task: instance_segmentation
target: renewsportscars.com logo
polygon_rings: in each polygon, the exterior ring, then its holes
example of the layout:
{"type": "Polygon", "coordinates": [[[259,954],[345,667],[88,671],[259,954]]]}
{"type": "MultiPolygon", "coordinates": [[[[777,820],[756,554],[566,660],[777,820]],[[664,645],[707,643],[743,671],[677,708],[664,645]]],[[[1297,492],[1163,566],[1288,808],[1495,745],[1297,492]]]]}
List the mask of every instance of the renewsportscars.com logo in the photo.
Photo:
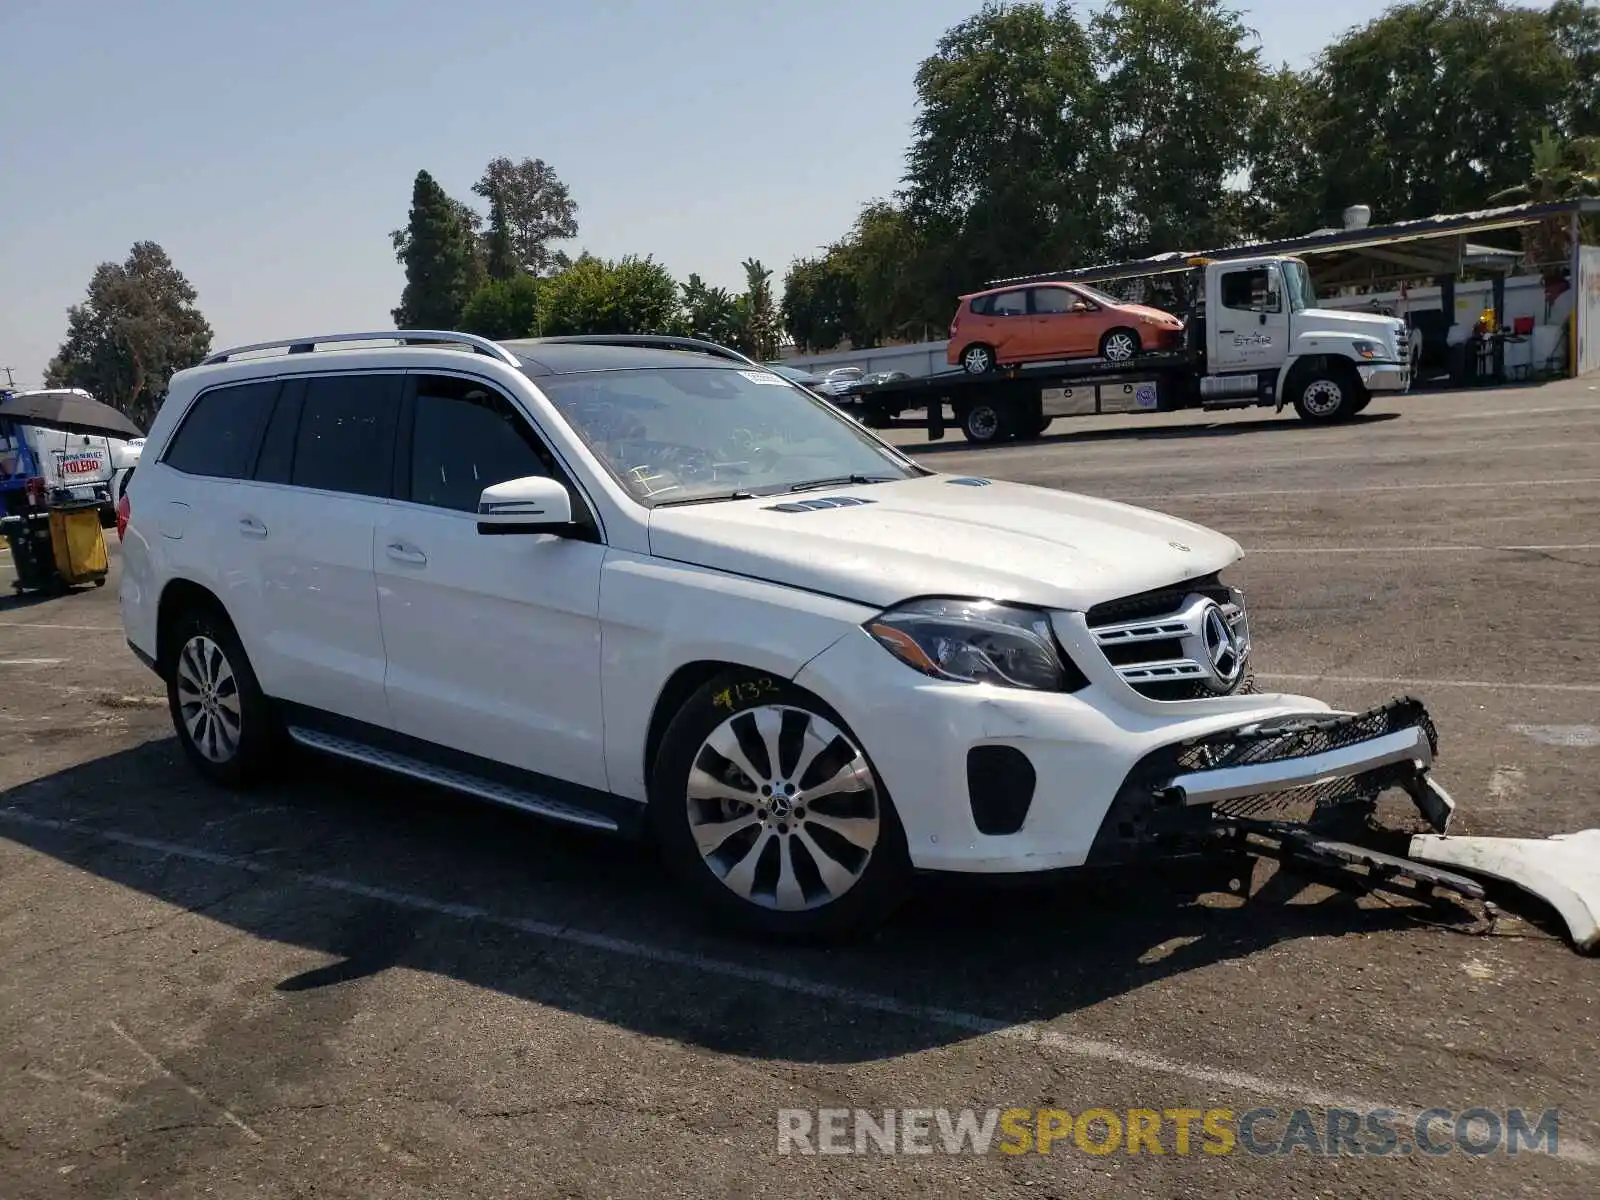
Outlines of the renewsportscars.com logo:
{"type": "Polygon", "coordinates": [[[1526,1150],[1557,1154],[1560,1113],[1550,1109],[1532,1115],[1519,1108],[1432,1108],[1410,1118],[1394,1110],[1254,1108],[1240,1112],[1230,1108],[1091,1108],[1075,1113],[1062,1109],[1013,1107],[983,1109],[781,1109],[776,1116],[779,1154],[1046,1154],[1062,1152],[1096,1155],[1234,1155],[1279,1156],[1299,1152],[1317,1156],[1360,1157],[1516,1154],[1526,1150]]]}

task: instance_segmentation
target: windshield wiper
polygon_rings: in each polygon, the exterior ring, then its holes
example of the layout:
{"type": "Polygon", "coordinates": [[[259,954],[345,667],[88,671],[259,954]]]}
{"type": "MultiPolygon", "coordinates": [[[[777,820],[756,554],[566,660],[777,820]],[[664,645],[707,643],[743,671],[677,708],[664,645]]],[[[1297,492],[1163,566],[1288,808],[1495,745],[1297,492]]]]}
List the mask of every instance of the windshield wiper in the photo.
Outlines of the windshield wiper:
{"type": "Polygon", "coordinates": [[[789,487],[787,491],[792,493],[823,488],[850,485],[860,485],[890,482],[896,477],[867,475],[858,473],[849,475],[810,480],[797,483],[789,487]]]}
{"type": "Polygon", "coordinates": [[[653,507],[679,506],[724,501],[741,500],[754,498],[754,493],[744,489],[735,489],[727,491],[709,493],[686,497],[656,501],[653,507]]]}

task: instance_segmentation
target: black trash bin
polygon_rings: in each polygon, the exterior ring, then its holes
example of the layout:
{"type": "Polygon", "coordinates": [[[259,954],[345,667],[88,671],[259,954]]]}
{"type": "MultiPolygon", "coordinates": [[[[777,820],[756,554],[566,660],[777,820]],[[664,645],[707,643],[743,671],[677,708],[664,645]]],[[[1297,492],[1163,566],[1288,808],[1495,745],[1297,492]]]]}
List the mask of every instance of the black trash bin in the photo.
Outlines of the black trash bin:
{"type": "Polygon", "coordinates": [[[58,580],[48,511],[31,511],[0,518],[0,530],[4,531],[11,554],[16,577],[12,584],[13,591],[40,590],[54,586],[58,580]]]}

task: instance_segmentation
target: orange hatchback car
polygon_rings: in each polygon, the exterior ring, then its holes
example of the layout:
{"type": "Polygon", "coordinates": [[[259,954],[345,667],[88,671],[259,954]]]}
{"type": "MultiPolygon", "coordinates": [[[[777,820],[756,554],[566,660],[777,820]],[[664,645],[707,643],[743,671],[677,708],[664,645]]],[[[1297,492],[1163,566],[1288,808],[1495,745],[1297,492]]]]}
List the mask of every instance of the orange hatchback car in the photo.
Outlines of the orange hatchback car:
{"type": "Polygon", "coordinates": [[[962,366],[967,373],[981,375],[1002,366],[1041,361],[1099,357],[1117,363],[1147,352],[1180,348],[1184,323],[1167,312],[1141,305],[1126,303],[1082,284],[1044,283],[1027,286],[998,288],[963,296],[950,326],[947,363],[962,366]]]}

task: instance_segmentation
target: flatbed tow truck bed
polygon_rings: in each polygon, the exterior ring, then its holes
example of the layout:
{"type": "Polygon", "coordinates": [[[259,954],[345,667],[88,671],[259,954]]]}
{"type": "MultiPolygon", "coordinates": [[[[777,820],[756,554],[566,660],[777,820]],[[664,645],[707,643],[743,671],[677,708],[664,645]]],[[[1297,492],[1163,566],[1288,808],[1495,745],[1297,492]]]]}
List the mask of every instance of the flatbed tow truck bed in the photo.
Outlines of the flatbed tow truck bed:
{"type": "Polygon", "coordinates": [[[935,441],[943,438],[947,425],[956,424],[970,441],[982,443],[1036,437],[1057,417],[1110,413],[1167,411],[1195,407],[1221,409],[1276,404],[1276,396],[1252,375],[1239,382],[1249,390],[1220,388],[1215,395],[1202,395],[1203,355],[1187,350],[1143,354],[1122,363],[1096,359],[1015,367],[980,375],[953,370],[926,377],[868,385],[830,400],[872,428],[924,428],[935,441]],[[953,411],[947,421],[945,407],[953,411]]]}

